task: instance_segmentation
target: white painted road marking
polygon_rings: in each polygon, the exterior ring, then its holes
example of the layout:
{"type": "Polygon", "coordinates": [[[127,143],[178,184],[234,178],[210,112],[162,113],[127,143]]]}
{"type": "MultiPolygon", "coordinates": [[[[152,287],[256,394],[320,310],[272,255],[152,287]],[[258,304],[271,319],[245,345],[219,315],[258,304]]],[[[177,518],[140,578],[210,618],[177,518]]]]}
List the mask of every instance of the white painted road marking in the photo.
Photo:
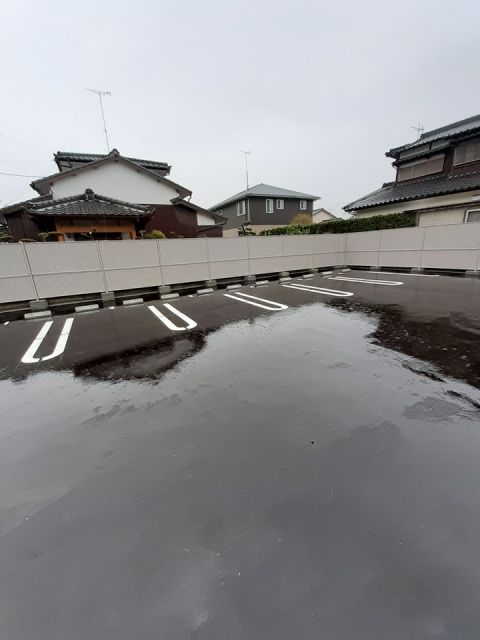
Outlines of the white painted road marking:
{"type": "Polygon", "coordinates": [[[170,319],[160,312],[158,308],[152,305],[148,306],[151,312],[169,328],[173,331],[183,331],[191,329],[197,326],[197,323],[189,317],[184,314],[168,303],[165,303],[164,306],[168,309],[175,315],[185,322],[187,326],[180,327],[172,322],[170,319]]]}
{"type": "Polygon", "coordinates": [[[8,325],[10,321],[6,321],[5,323],[4,321],[4,326],[8,325]]]}
{"type": "Polygon", "coordinates": [[[300,290],[308,291],[314,293],[324,294],[336,297],[348,297],[354,295],[352,292],[342,291],[324,288],[320,288],[312,285],[288,284],[290,285],[284,284],[283,287],[300,290]]]}
{"type": "Polygon", "coordinates": [[[288,309],[288,306],[280,303],[258,297],[254,296],[241,292],[237,292],[234,294],[224,294],[224,296],[235,300],[271,311],[278,311],[288,309]],[[260,304],[263,302],[264,304],[260,304]]]}
{"type": "Polygon", "coordinates": [[[397,281],[379,280],[374,279],[358,278],[339,276],[329,277],[328,280],[338,280],[342,281],[363,283],[370,284],[390,286],[395,286],[402,285],[405,283],[397,281]]]}
{"type": "Polygon", "coordinates": [[[67,342],[74,319],[75,318],[67,318],[64,323],[63,327],[54,349],[51,354],[43,357],[35,357],[35,355],[50,329],[53,324],[53,320],[45,322],[30,346],[25,353],[21,360],[22,363],[29,364],[46,361],[57,357],[63,353],[67,342]]]}
{"type": "Polygon", "coordinates": [[[398,275],[404,276],[423,277],[440,277],[440,275],[438,274],[433,274],[411,273],[406,273],[378,271],[370,271],[370,273],[379,274],[398,275]]]}

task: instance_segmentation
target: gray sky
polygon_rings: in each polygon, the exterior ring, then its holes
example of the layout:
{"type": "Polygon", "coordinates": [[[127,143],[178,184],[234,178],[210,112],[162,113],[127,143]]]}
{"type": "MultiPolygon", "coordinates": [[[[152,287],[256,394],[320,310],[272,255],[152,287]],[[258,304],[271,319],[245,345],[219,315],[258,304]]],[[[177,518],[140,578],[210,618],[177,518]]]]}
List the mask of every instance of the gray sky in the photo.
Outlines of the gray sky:
{"type": "MultiPolygon", "coordinates": [[[[388,148],[413,140],[417,135],[410,127],[420,121],[427,130],[480,112],[479,39],[480,3],[476,0],[357,1],[263,0],[84,0],[80,2],[22,0],[1,4],[0,172],[40,176],[55,172],[52,156],[56,150],[104,153],[105,145],[97,97],[85,91],[86,86],[111,90],[105,108],[111,143],[123,154],[168,162],[173,165],[171,178],[193,190],[193,201],[207,207],[246,187],[241,149],[251,149],[250,184],[263,182],[320,195],[319,204],[338,214],[346,203],[376,188],[393,177],[393,171],[384,153],[388,148]]],[[[0,175],[1,206],[34,195],[27,178],[0,175]]]]}

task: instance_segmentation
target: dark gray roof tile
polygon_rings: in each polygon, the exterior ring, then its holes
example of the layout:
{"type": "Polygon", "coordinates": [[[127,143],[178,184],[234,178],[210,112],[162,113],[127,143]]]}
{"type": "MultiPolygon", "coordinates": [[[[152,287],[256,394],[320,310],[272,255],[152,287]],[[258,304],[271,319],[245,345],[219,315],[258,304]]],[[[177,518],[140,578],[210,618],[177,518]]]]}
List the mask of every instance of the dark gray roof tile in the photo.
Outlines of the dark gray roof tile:
{"type": "Polygon", "coordinates": [[[473,189],[480,188],[480,171],[448,176],[442,175],[432,177],[428,177],[413,181],[397,183],[389,183],[383,186],[382,188],[372,192],[363,197],[352,202],[343,207],[345,211],[351,211],[398,202],[425,198],[445,194],[466,191],[473,189]]]}
{"type": "Polygon", "coordinates": [[[29,213],[33,214],[50,216],[83,217],[130,217],[145,216],[149,215],[149,206],[135,205],[96,194],[88,188],[85,193],[61,199],[38,202],[30,202],[26,209],[29,213]]]}

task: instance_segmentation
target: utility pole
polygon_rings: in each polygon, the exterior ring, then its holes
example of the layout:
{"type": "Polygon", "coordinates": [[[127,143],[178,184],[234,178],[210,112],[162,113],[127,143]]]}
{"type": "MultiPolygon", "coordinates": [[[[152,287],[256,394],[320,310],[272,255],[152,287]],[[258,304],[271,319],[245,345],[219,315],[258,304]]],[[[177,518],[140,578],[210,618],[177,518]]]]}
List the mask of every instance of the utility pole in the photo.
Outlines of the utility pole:
{"type": "Polygon", "coordinates": [[[412,126],[411,128],[417,131],[417,135],[419,139],[422,134],[423,134],[424,130],[423,124],[422,126],[420,122],[419,122],[417,126],[412,126]]]}
{"type": "Polygon", "coordinates": [[[111,96],[111,91],[104,91],[93,89],[86,88],[86,90],[98,95],[100,103],[102,117],[107,147],[108,152],[110,152],[110,148],[107,130],[103,107],[102,96],[107,96],[105,95],[111,96]]]}
{"type": "Polygon", "coordinates": [[[247,191],[249,188],[249,182],[248,163],[248,158],[250,154],[251,156],[251,151],[241,151],[241,153],[243,153],[245,157],[245,163],[246,181],[246,185],[247,191]]]}

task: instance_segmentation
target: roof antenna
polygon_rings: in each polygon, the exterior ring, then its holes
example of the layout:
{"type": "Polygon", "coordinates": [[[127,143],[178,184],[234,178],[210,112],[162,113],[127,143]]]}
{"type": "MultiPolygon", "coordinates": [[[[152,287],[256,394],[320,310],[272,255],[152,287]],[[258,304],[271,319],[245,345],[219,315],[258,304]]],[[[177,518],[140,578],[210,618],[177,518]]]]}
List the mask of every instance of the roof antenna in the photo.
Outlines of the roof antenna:
{"type": "Polygon", "coordinates": [[[411,128],[417,131],[418,138],[416,139],[419,139],[424,132],[424,128],[422,124],[419,122],[417,126],[412,126],[411,128]]]}
{"type": "Polygon", "coordinates": [[[107,129],[106,124],[103,107],[102,96],[107,96],[105,95],[111,96],[111,92],[109,91],[100,91],[102,90],[91,89],[87,88],[86,90],[89,91],[98,95],[100,103],[103,122],[105,135],[107,146],[108,153],[110,152],[110,148],[109,143],[107,129]]]}
{"type": "Polygon", "coordinates": [[[245,156],[245,161],[246,181],[246,185],[247,191],[249,188],[249,182],[248,163],[248,158],[250,154],[251,156],[251,151],[247,151],[249,150],[245,151],[241,151],[245,156]]]}

